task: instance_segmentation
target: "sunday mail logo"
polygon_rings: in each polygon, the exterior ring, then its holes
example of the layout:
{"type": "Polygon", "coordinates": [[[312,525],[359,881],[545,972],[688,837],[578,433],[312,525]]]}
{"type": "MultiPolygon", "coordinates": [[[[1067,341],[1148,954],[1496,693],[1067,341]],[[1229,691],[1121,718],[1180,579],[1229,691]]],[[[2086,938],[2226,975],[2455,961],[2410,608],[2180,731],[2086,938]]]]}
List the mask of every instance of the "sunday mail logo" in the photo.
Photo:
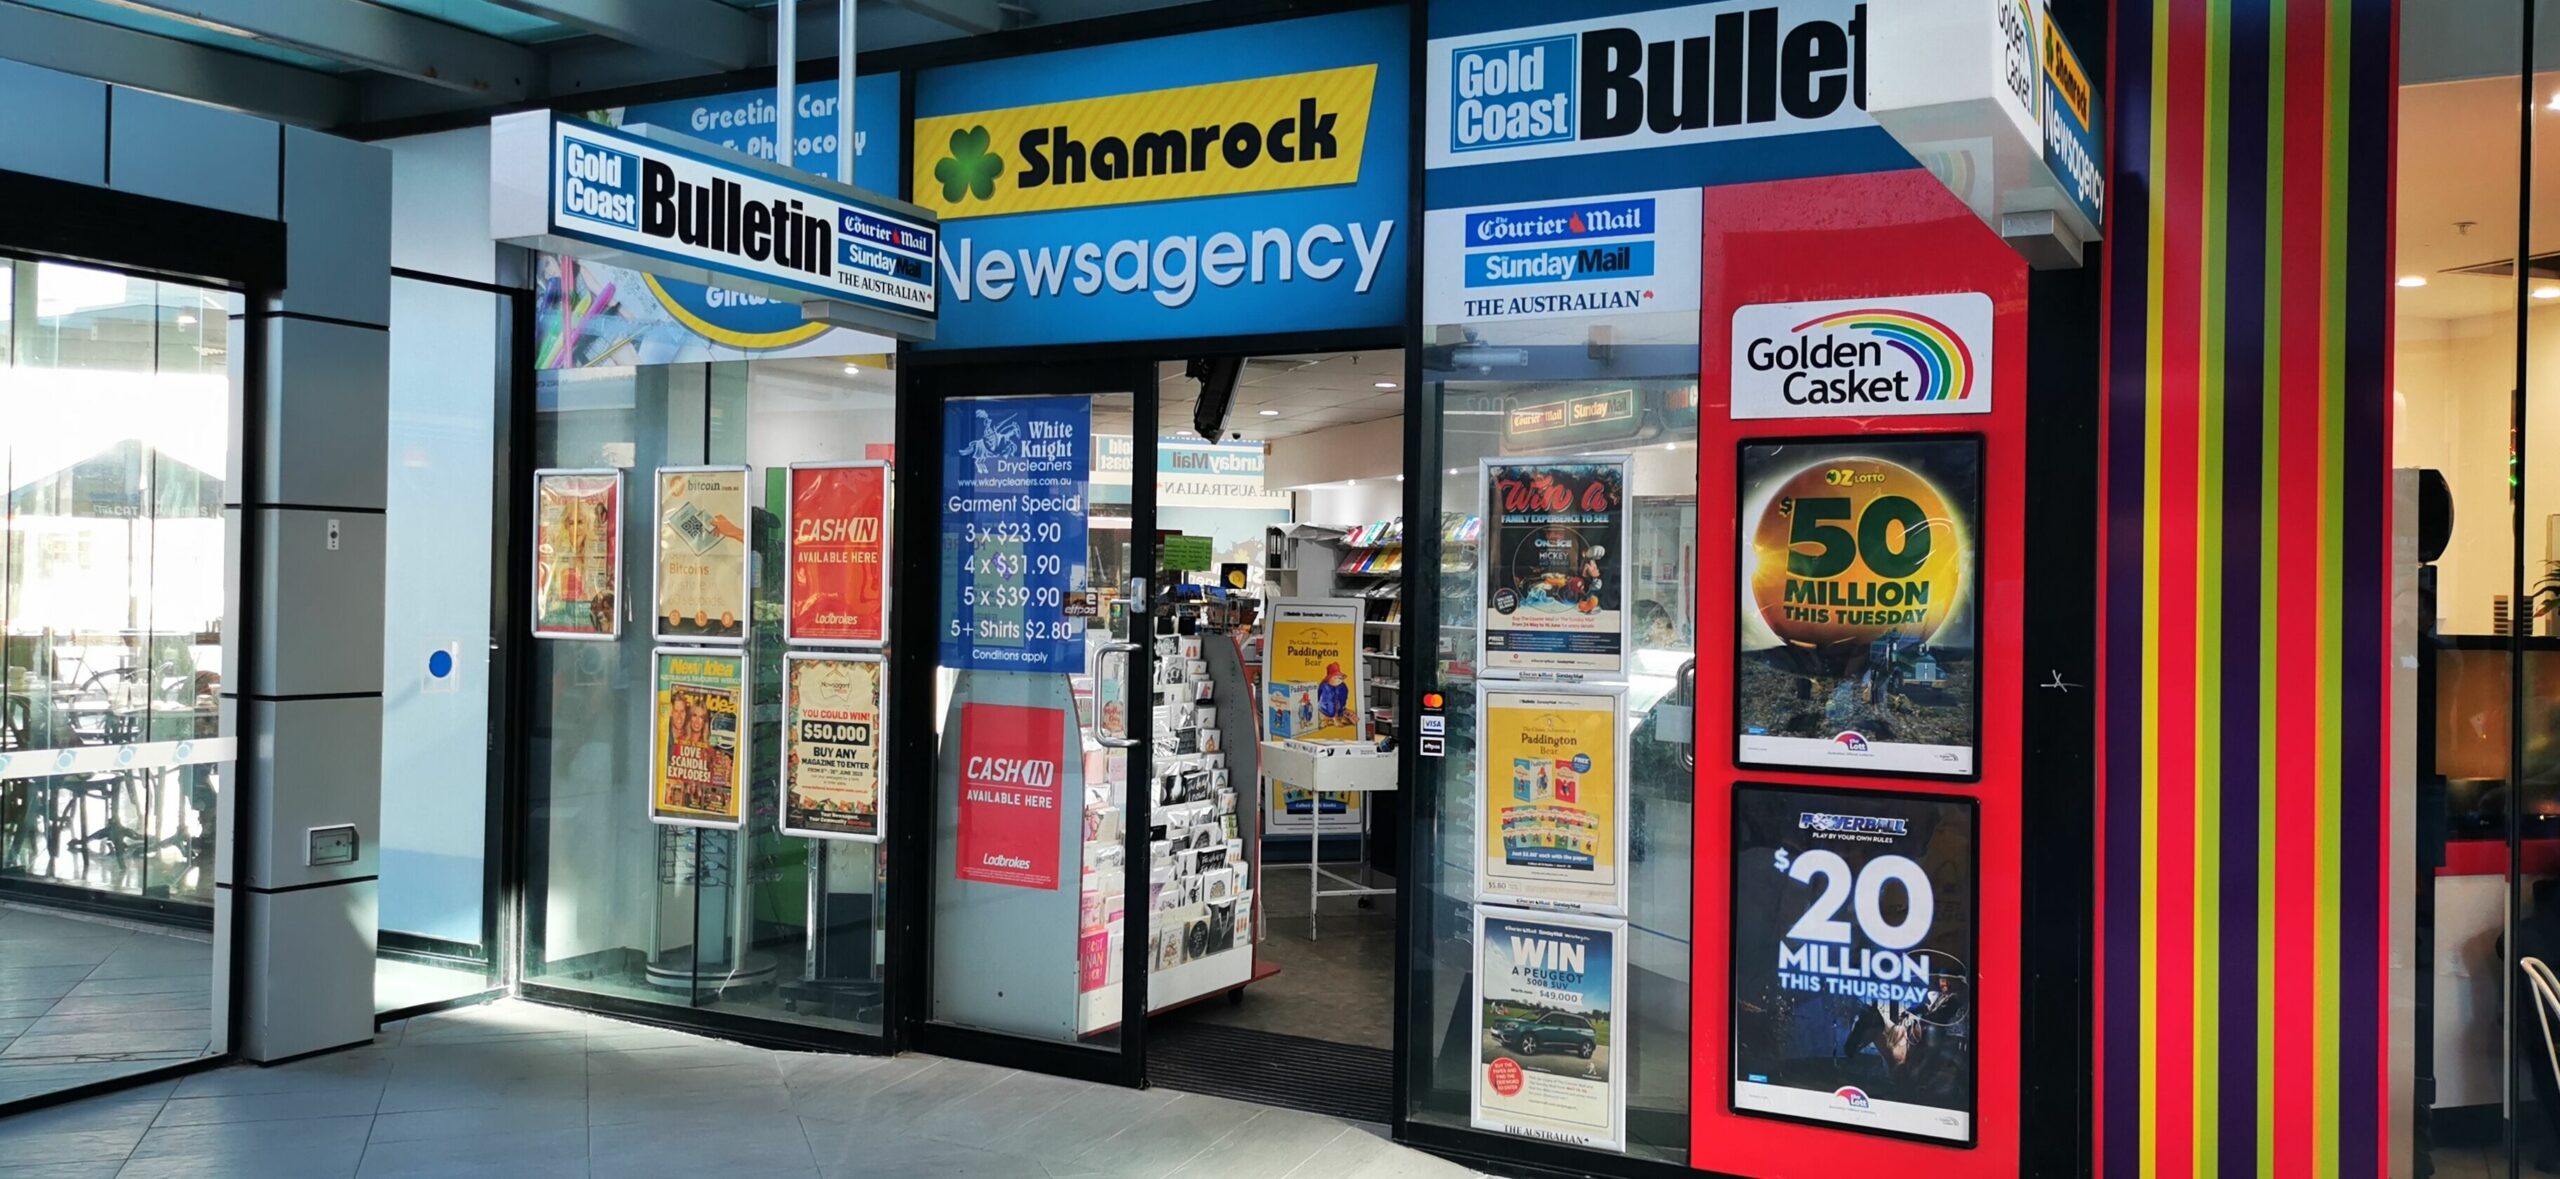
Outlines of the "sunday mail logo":
{"type": "Polygon", "coordinates": [[[1696,311],[1698,304],[1698,260],[1701,211],[1699,190],[1685,189],[1435,211],[1426,214],[1425,320],[1436,324],[1696,311]]]}
{"type": "Polygon", "coordinates": [[[1428,43],[1425,148],[1429,168],[1454,167],[1871,126],[1865,111],[1866,5],[1845,0],[1765,0],[1758,4],[1703,4],[1438,39],[1428,43]]]}
{"type": "Polygon", "coordinates": [[[1732,313],[1731,418],[1738,419],[1864,418],[1988,413],[1992,410],[1994,309],[1990,297],[1980,292],[1744,305],[1732,313]]]}

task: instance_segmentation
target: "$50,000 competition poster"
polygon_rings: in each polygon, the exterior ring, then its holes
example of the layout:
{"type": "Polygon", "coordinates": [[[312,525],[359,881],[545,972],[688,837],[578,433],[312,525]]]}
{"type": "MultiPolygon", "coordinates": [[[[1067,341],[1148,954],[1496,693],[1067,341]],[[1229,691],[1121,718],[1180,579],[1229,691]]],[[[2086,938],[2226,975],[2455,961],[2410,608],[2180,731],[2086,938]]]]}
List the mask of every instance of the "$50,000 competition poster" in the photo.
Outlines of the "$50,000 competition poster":
{"type": "Polygon", "coordinates": [[[1629,658],[1624,575],[1628,535],[1625,496],[1630,460],[1624,455],[1598,459],[1488,459],[1483,461],[1484,527],[1480,564],[1480,676],[1495,678],[1535,675],[1611,678],[1623,675],[1629,658]]]}
{"type": "Polygon", "coordinates": [[[787,514],[789,597],[785,620],[787,642],[823,646],[879,647],[885,642],[888,593],[888,527],[889,467],[883,462],[793,464],[788,477],[787,514]]]}
{"type": "Polygon", "coordinates": [[[1625,1150],[1626,1063],[1614,1034],[1614,1020],[1626,997],[1625,921],[1476,907],[1479,1073],[1472,1090],[1471,1123],[1477,1128],[1591,1147],[1625,1150]]]}
{"type": "Polygon", "coordinates": [[[1978,544],[1982,445],[1974,435],[1744,442],[1739,457],[1742,514],[1735,695],[1737,764],[1970,780],[1978,776],[1978,544]]]}
{"type": "Polygon", "coordinates": [[[881,773],[885,735],[884,662],[873,655],[824,655],[794,651],[787,656],[784,689],[784,804],[781,828],[784,835],[877,842],[883,828],[881,773]]]}
{"type": "Polygon", "coordinates": [[[1627,832],[1621,805],[1625,746],[1624,699],[1621,692],[1534,685],[1479,684],[1480,822],[1476,891],[1479,898],[1498,903],[1625,913],[1627,832]]]}
{"type": "Polygon", "coordinates": [[[651,820],[667,824],[735,829],[742,826],[747,763],[745,718],[748,714],[748,686],[745,657],[737,653],[663,648],[654,651],[655,663],[651,763],[652,771],[651,820]]]}
{"type": "Polygon", "coordinates": [[[659,640],[737,643],[745,640],[749,615],[749,481],[746,467],[659,468],[658,472],[654,627],[659,640]]]}
{"type": "Polygon", "coordinates": [[[620,577],[620,531],[622,524],[622,475],[618,469],[541,470],[534,473],[537,511],[534,559],[534,632],[537,637],[606,640],[618,637],[621,606],[620,577]]]}
{"type": "Polygon", "coordinates": [[[1876,1133],[1971,1145],[1975,1137],[1976,1043],[1972,965],[1976,954],[1976,809],[1971,799],[1742,783],[1735,786],[1732,915],[1732,1103],[1736,1112],[1828,1124],[1876,1133]]]}

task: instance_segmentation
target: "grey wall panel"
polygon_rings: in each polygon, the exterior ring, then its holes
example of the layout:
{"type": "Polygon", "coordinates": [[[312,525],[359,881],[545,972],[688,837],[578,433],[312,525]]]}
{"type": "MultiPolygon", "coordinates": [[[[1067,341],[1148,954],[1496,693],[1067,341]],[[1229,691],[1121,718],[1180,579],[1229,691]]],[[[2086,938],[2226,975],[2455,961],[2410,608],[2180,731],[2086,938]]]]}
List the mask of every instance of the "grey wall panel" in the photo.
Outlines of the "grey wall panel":
{"type": "Polygon", "coordinates": [[[483,283],[495,282],[496,248],[490,236],[488,185],[489,160],[488,127],[481,126],[385,141],[394,158],[391,198],[391,255],[393,264],[401,268],[483,283]]]}
{"type": "Polygon", "coordinates": [[[371,324],[388,324],[392,158],[389,150],[300,128],[284,128],[282,213],[288,224],[288,286],[276,303],[279,309],[371,324]]]}
{"type": "Polygon", "coordinates": [[[264,889],[290,888],[378,873],[379,779],[382,711],[379,697],[261,700],[252,711],[252,730],[242,736],[263,767],[262,788],[241,813],[237,883],[264,889]],[[308,866],[308,832],[313,828],[352,824],[359,833],[359,856],[353,864],[308,866]]]}
{"type": "Polygon", "coordinates": [[[370,880],[277,893],[235,890],[234,909],[244,924],[247,975],[255,981],[244,1005],[237,1053],[253,1061],[273,1061],[368,1041],[373,1037],[373,976],[376,946],[377,894],[370,880]]]}
{"type": "Polygon", "coordinates": [[[253,694],[265,697],[379,693],[382,683],[383,515],[314,509],[254,508],[263,531],[260,568],[251,575],[262,577],[263,597],[253,620],[259,649],[250,667],[253,694]],[[327,548],[329,522],[337,521],[339,548],[327,548]]]}
{"type": "Polygon", "coordinates": [[[106,185],[117,190],[270,219],[279,217],[278,173],[281,129],[278,124],[217,108],[115,86],[110,97],[112,117],[106,185]]]}
{"type": "Polygon", "coordinates": [[[258,321],[266,348],[264,420],[265,461],[252,502],[378,509],[386,506],[389,344],[387,331],[286,317],[268,317],[258,321]]]}
{"type": "Polygon", "coordinates": [[[106,167],[108,87],[101,82],[0,59],[0,109],[19,114],[0,120],[0,168],[89,185],[104,185],[106,167]]]}

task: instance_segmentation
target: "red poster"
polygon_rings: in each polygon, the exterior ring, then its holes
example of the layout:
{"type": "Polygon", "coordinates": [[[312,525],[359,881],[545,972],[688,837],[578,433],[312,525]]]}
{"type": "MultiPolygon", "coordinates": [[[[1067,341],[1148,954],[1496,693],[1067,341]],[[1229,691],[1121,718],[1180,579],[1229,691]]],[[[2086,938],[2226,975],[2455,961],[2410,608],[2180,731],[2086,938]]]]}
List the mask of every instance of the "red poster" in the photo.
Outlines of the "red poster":
{"type": "Polygon", "coordinates": [[[1064,732],[1061,711],[1021,706],[965,703],[961,711],[957,876],[964,880],[1054,891],[1060,884],[1059,862],[1064,732]]]}
{"type": "Polygon", "coordinates": [[[885,642],[887,590],[887,515],[888,467],[875,463],[794,466],[790,472],[789,565],[791,572],[787,637],[792,642],[840,646],[876,646],[885,642]]]}

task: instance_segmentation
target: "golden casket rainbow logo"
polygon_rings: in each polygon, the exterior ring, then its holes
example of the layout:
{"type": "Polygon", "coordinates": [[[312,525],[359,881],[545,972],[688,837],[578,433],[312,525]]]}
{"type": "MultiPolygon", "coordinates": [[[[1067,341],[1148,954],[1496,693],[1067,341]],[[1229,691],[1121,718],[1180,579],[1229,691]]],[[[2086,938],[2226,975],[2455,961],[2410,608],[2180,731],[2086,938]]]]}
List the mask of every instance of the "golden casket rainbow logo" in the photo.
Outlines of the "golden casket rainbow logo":
{"type": "Polygon", "coordinates": [[[1975,365],[1970,348],[1958,333],[1936,319],[1903,310],[1875,307],[1832,313],[1797,325],[1792,331],[1799,335],[1815,330],[1859,330],[1875,338],[1877,344],[1903,353],[1918,371],[1917,387],[1908,399],[1917,403],[1967,399],[1973,391],[1975,365]]]}

